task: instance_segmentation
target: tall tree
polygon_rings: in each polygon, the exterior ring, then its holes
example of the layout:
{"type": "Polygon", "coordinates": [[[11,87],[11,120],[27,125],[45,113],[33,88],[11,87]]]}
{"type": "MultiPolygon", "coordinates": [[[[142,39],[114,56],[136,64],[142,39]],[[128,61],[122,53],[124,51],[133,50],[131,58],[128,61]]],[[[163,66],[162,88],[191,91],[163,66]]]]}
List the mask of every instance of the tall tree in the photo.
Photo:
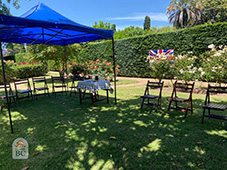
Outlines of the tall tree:
{"type": "MultiPolygon", "coordinates": [[[[8,6],[7,8],[7,4],[4,2],[1,1],[3,0],[0,0],[0,14],[12,15],[10,14],[10,10],[8,6]]],[[[17,10],[20,6],[19,5],[19,0],[7,0],[8,5],[9,4],[12,3],[12,4],[17,10]]],[[[26,0],[28,1],[30,0],[26,0]]]]}
{"type": "Polygon", "coordinates": [[[116,25],[114,23],[111,27],[112,30],[115,31],[116,31],[116,25]]]}
{"type": "Polygon", "coordinates": [[[191,26],[196,25],[201,22],[201,10],[197,7],[199,2],[198,0],[182,0],[176,1],[178,0],[172,0],[167,8],[166,14],[168,15],[169,23],[173,23],[173,27],[174,25],[177,29],[191,26]]]}
{"type": "Polygon", "coordinates": [[[227,0],[200,0],[200,1],[202,5],[202,19],[203,23],[209,23],[222,22],[226,22],[227,20],[227,0]]]}
{"type": "Polygon", "coordinates": [[[149,16],[146,16],[144,22],[144,30],[149,30],[150,28],[150,26],[151,20],[149,16]]]}

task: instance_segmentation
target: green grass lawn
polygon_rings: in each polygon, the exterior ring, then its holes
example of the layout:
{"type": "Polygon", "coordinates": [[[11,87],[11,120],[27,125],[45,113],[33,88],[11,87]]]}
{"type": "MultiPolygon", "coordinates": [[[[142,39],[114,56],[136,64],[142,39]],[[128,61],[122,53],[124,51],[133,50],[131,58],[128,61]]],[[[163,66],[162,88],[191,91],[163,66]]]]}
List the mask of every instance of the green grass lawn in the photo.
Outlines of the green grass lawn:
{"type": "MultiPolygon", "coordinates": [[[[107,169],[126,169],[130,170],[147,169],[213,169],[225,169],[227,165],[226,159],[227,155],[227,134],[224,121],[209,119],[205,119],[203,124],[201,124],[202,107],[205,96],[193,94],[194,108],[194,116],[189,115],[184,119],[184,113],[173,111],[168,115],[165,115],[168,103],[165,98],[169,97],[171,92],[163,91],[163,108],[156,113],[153,109],[145,106],[141,111],[140,107],[141,101],[140,97],[144,92],[145,85],[131,87],[121,87],[117,88],[117,105],[114,104],[114,95],[110,94],[110,105],[103,101],[96,103],[94,108],[91,107],[91,100],[85,100],[80,106],[78,94],[71,97],[61,94],[57,94],[57,97],[38,96],[38,100],[23,99],[17,108],[12,106],[12,116],[14,128],[14,134],[11,134],[8,115],[6,108],[1,111],[0,118],[0,170],[19,170],[28,166],[33,170],[43,170],[82,169],[86,170],[90,169],[94,170],[107,169]],[[11,147],[13,140],[18,137],[26,138],[29,144],[29,153],[30,155],[28,160],[13,160],[11,147]],[[33,156],[37,151],[39,154],[33,156]]],[[[227,98],[222,96],[216,96],[212,98],[217,102],[227,103],[227,98]]],[[[104,95],[105,92],[100,91],[98,95],[104,95]]]]}

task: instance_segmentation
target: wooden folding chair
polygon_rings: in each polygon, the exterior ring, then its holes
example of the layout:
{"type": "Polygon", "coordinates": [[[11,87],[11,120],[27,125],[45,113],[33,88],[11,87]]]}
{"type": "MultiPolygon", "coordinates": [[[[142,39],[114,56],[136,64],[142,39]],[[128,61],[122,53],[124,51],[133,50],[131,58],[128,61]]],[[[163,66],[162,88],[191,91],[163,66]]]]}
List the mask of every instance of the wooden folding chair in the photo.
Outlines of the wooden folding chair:
{"type": "Polygon", "coordinates": [[[173,88],[172,94],[170,98],[166,99],[169,101],[168,111],[167,109],[167,114],[168,114],[170,109],[175,109],[173,110],[181,111],[185,113],[185,115],[184,117],[186,118],[188,110],[189,111],[191,111],[191,115],[193,115],[193,106],[192,95],[194,87],[195,82],[191,83],[180,83],[176,81],[175,82],[173,88]],[[188,98],[182,98],[178,97],[178,93],[181,92],[189,93],[189,94],[188,98]],[[186,107],[179,106],[178,103],[187,103],[186,107]],[[175,104],[175,106],[171,106],[172,102],[176,103],[175,104]],[[189,106],[191,106],[190,110],[189,107],[189,106]]]}
{"type": "Polygon", "coordinates": [[[33,96],[32,91],[30,85],[29,79],[28,78],[23,80],[17,80],[19,81],[14,80],[14,84],[16,93],[16,98],[19,103],[20,101],[20,99],[26,98],[30,98],[30,96],[33,100],[33,96]]]}
{"type": "Polygon", "coordinates": [[[70,98],[72,94],[72,93],[77,94],[78,93],[79,95],[79,93],[75,84],[75,81],[83,81],[84,79],[84,77],[72,77],[72,84],[70,88],[71,89],[70,92],[70,98]]]}
{"type": "Polygon", "coordinates": [[[51,76],[52,82],[52,94],[56,96],[56,93],[64,93],[64,91],[67,96],[67,88],[64,77],[58,76],[60,77],[51,76]],[[56,91],[57,88],[61,88],[61,91],[56,91]]]}
{"type": "Polygon", "coordinates": [[[224,120],[226,121],[226,130],[227,128],[227,114],[226,114],[225,110],[227,110],[227,105],[222,104],[218,103],[211,102],[210,94],[227,94],[227,87],[215,86],[211,86],[209,83],[208,85],[207,91],[206,95],[205,102],[203,106],[203,112],[202,119],[201,123],[203,123],[204,119],[204,117],[211,118],[215,119],[224,120]],[[223,111],[225,112],[225,114],[221,115],[222,114],[212,114],[211,115],[210,110],[223,111]],[[205,114],[205,111],[208,110],[208,114],[205,114]]]}
{"type": "Polygon", "coordinates": [[[140,97],[143,99],[141,105],[141,110],[143,107],[143,105],[152,106],[156,107],[155,108],[156,113],[158,108],[158,107],[162,108],[162,91],[164,82],[151,82],[148,80],[145,91],[143,96],[140,97]],[[159,89],[159,95],[151,95],[150,92],[151,88],[152,89],[154,90],[159,89]],[[156,103],[150,103],[150,99],[157,99],[156,103]],[[146,99],[147,99],[147,103],[144,103],[146,99]]]}
{"type": "MultiPolygon", "coordinates": [[[[9,104],[10,104],[14,103],[16,108],[16,102],[15,97],[16,97],[13,92],[10,84],[7,84],[6,87],[7,91],[7,95],[9,104]],[[10,100],[13,99],[13,101],[10,100]]],[[[1,103],[0,106],[5,105],[7,105],[6,97],[5,90],[5,86],[4,85],[0,85],[0,89],[3,94],[4,92],[4,95],[0,95],[0,99],[2,99],[6,102],[1,103]]],[[[2,110],[2,107],[1,108],[2,110]]]]}
{"type": "Polygon", "coordinates": [[[34,77],[32,78],[33,84],[34,94],[36,97],[37,100],[37,96],[40,95],[46,95],[50,96],[49,93],[49,89],[47,84],[46,79],[45,77],[40,77],[34,78],[34,77]],[[45,91],[42,93],[38,93],[38,91],[45,91]]]}

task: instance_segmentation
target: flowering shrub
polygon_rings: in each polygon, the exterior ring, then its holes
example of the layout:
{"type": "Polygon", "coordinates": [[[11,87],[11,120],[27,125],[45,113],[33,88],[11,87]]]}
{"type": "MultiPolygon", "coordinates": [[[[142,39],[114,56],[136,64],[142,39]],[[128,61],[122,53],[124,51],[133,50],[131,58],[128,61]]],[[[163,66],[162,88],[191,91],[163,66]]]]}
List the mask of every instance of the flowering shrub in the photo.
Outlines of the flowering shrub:
{"type": "Polygon", "coordinates": [[[201,71],[201,68],[200,70],[196,67],[195,66],[196,61],[197,57],[195,56],[190,57],[190,55],[188,54],[186,54],[182,55],[178,55],[175,59],[176,76],[178,80],[182,80],[186,82],[187,84],[190,80],[191,81],[197,80],[199,75],[199,71],[201,71]]]}
{"type": "Polygon", "coordinates": [[[207,47],[212,50],[206,52],[205,54],[200,56],[202,59],[202,67],[201,71],[202,79],[206,81],[216,82],[216,83],[220,84],[224,82],[227,82],[227,46],[220,46],[217,48],[212,44],[207,47]]]}
{"type": "Polygon", "coordinates": [[[148,56],[146,61],[150,60],[149,61],[154,77],[158,79],[159,81],[160,82],[163,78],[168,77],[173,77],[174,73],[174,66],[173,66],[171,61],[171,57],[168,57],[164,54],[166,53],[160,53],[162,54],[157,54],[157,57],[152,57],[154,58],[150,59],[150,56],[148,56]]]}
{"type": "MultiPolygon", "coordinates": [[[[97,76],[102,76],[106,79],[112,80],[114,76],[114,73],[113,66],[110,61],[109,63],[107,60],[104,60],[102,63],[100,59],[97,59],[96,62],[92,61],[90,66],[92,74],[99,75],[97,76]]],[[[119,65],[117,65],[115,69],[116,73],[117,75],[119,71],[119,65]]]]}
{"type": "Polygon", "coordinates": [[[80,63],[78,64],[74,62],[74,63],[69,64],[68,66],[70,70],[70,71],[73,75],[75,77],[80,77],[80,76],[82,77],[88,75],[88,66],[87,62],[85,63],[80,63]]]}
{"type": "MultiPolygon", "coordinates": [[[[72,72],[73,76],[78,76],[95,75],[102,76],[106,79],[110,79],[109,80],[113,79],[114,76],[113,67],[111,63],[112,62],[105,61],[107,60],[102,61],[99,59],[95,60],[97,61],[93,61],[93,60],[88,63],[88,62],[78,64],[74,63],[72,63],[71,70],[71,74],[72,72]]],[[[117,65],[115,69],[116,73],[117,75],[119,71],[119,65],[117,65]]]]}

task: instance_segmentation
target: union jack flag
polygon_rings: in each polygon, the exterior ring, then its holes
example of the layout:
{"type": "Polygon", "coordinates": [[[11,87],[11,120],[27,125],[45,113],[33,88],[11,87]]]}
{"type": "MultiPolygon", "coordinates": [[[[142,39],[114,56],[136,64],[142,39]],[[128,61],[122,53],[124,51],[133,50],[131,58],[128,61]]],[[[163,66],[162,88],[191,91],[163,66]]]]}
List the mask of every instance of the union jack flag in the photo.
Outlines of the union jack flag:
{"type": "MultiPolygon", "coordinates": [[[[159,57],[159,53],[160,54],[164,53],[166,57],[166,61],[168,58],[171,58],[171,62],[173,66],[174,62],[173,57],[174,53],[174,49],[164,49],[162,50],[149,50],[149,60],[153,60],[155,57],[159,57]]],[[[150,62],[151,67],[152,66],[152,62],[150,62]]]]}

